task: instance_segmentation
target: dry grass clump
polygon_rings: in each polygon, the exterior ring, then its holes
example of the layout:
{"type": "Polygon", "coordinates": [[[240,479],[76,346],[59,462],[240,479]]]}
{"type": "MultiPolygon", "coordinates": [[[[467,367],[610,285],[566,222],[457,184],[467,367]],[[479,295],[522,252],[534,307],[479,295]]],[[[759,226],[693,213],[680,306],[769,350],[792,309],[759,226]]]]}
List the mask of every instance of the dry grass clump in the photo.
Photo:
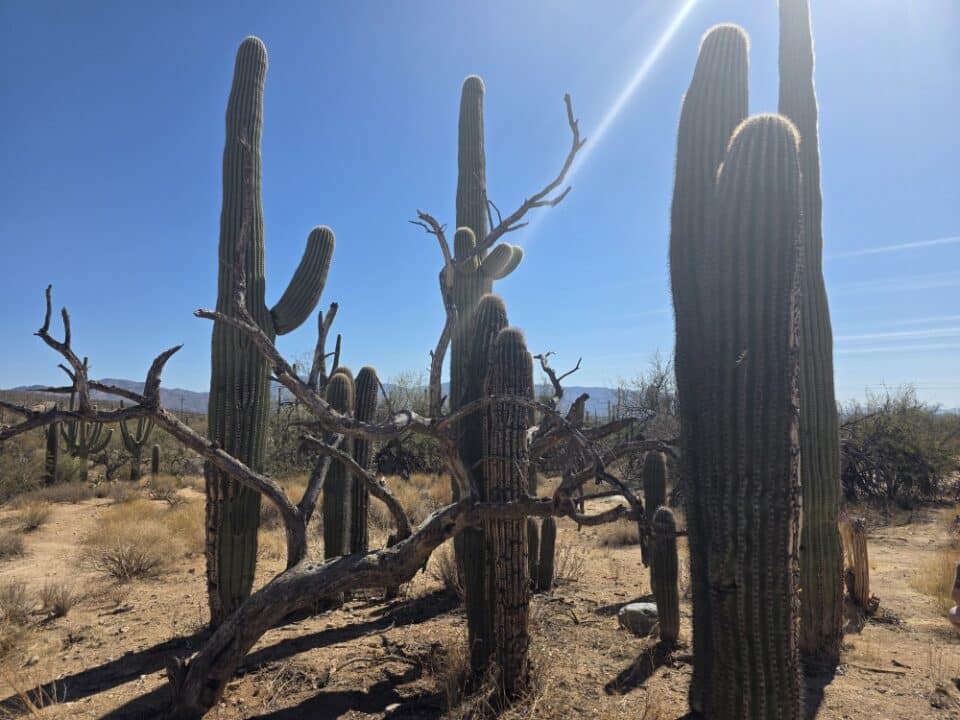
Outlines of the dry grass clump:
{"type": "Polygon", "coordinates": [[[24,493],[15,499],[15,506],[20,507],[32,502],[65,503],[76,504],[95,497],[95,490],[89,484],[77,481],[62,483],[46,486],[24,493]]]}
{"type": "Polygon", "coordinates": [[[598,541],[601,546],[608,547],[618,547],[639,544],[639,532],[637,524],[633,522],[625,520],[619,520],[619,521],[602,526],[598,535],[598,541]]]}
{"type": "Polygon", "coordinates": [[[5,560],[10,558],[23,556],[25,551],[23,537],[18,533],[6,530],[0,531],[0,560],[5,560]]]}
{"type": "Polygon", "coordinates": [[[82,599],[80,594],[71,586],[57,582],[48,582],[41,588],[39,597],[42,604],[42,609],[49,617],[56,618],[66,616],[70,609],[82,599]]]}
{"type": "Polygon", "coordinates": [[[39,528],[49,519],[52,509],[49,502],[38,500],[34,500],[23,505],[18,513],[18,519],[20,528],[25,532],[31,532],[39,528]]]}
{"type": "Polygon", "coordinates": [[[185,501],[179,492],[180,484],[176,478],[168,475],[159,475],[150,479],[148,490],[149,497],[154,500],[164,501],[171,505],[178,505],[185,501]]]}
{"type": "Polygon", "coordinates": [[[20,626],[28,624],[30,612],[33,608],[33,604],[28,597],[26,586],[23,582],[8,582],[0,585],[0,620],[20,626]]]}
{"type": "Polygon", "coordinates": [[[430,558],[428,567],[431,577],[440,582],[447,591],[453,592],[462,603],[465,597],[464,583],[455,556],[452,540],[446,542],[434,551],[430,558]]]}
{"type": "Polygon", "coordinates": [[[954,605],[951,595],[954,584],[957,564],[960,559],[960,552],[948,547],[937,550],[923,563],[919,567],[910,579],[909,584],[916,590],[921,593],[935,598],[940,609],[945,613],[954,605]]]}
{"type": "Polygon", "coordinates": [[[257,554],[259,558],[269,560],[284,560],[286,557],[286,543],[284,533],[273,530],[269,530],[261,529],[258,534],[258,541],[257,554]]]}
{"type": "Polygon", "coordinates": [[[112,506],[103,516],[97,527],[82,540],[84,559],[95,568],[122,582],[159,575],[166,571],[173,560],[184,553],[185,547],[178,537],[174,536],[162,519],[163,510],[146,500],[139,500],[124,504],[112,506]]]}
{"type": "Polygon", "coordinates": [[[554,583],[576,583],[583,577],[586,567],[587,555],[584,549],[577,544],[566,542],[558,545],[555,551],[554,568],[554,583]]]}
{"type": "MultiPolygon", "coordinates": [[[[452,492],[449,478],[445,476],[420,473],[414,473],[406,480],[397,476],[385,477],[385,485],[403,507],[412,524],[416,526],[423,522],[430,514],[452,502],[452,492]]],[[[369,513],[370,522],[375,527],[389,533],[394,527],[393,518],[385,505],[376,498],[371,497],[369,513]]]]}

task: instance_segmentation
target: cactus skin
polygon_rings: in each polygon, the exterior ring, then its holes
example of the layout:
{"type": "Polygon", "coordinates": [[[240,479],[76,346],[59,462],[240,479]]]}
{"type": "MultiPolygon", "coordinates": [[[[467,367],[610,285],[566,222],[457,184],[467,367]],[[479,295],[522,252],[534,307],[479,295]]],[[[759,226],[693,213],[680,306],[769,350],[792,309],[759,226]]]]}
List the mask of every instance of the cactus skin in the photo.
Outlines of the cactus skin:
{"type": "Polygon", "coordinates": [[[53,485],[56,481],[60,452],[60,422],[54,422],[47,426],[46,433],[46,447],[45,458],[44,481],[46,485],[53,485]]]}
{"type": "Polygon", "coordinates": [[[160,447],[158,444],[154,444],[151,453],[151,474],[154,479],[159,475],[160,469],[160,447]]]}
{"type": "MultiPolygon", "coordinates": [[[[645,457],[642,473],[642,478],[644,494],[644,504],[647,512],[651,514],[659,507],[665,505],[666,497],[667,470],[666,459],[662,452],[648,452],[645,457]]],[[[650,553],[649,542],[650,544],[649,530],[640,532],[641,556],[644,566],[649,565],[650,553]]]]}
{"type": "Polygon", "coordinates": [[[869,611],[874,609],[871,598],[869,574],[869,562],[866,537],[866,524],[863,518],[847,519],[840,525],[843,541],[843,545],[846,557],[845,577],[848,591],[851,599],[857,606],[869,611]]]}
{"type": "MultiPolygon", "coordinates": [[[[691,83],[683,101],[679,125],[674,194],[672,203],[669,258],[676,327],[675,366],[681,424],[682,475],[685,488],[697,487],[704,472],[701,455],[704,428],[702,424],[703,402],[709,390],[702,375],[703,359],[708,357],[704,343],[706,329],[702,325],[703,254],[707,235],[712,228],[713,199],[715,178],[733,131],[748,115],[748,40],[742,29],[731,25],[720,25],[708,31],[701,42],[698,59],[691,83]]],[[[702,711],[701,695],[709,669],[705,663],[710,656],[710,621],[707,583],[707,537],[701,499],[687,492],[686,516],[689,536],[693,606],[693,639],[695,660],[689,694],[691,710],[702,711]]]]}
{"type": "MultiPolygon", "coordinates": [[[[81,467],[80,474],[81,483],[88,481],[88,459],[89,455],[101,452],[107,447],[112,437],[113,430],[109,429],[105,436],[103,433],[104,427],[102,423],[82,421],[71,421],[61,426],[61,436],[70,455],[80,460],[81,467]]],[[[70,403],[71,411],[75,406],[75,395],[71,392],[70,403]]],[[[84,356],[83,361],[84,370],[88,365],[88,359],[84,356]]]]}
{"type": "Polygon", "coordinates": [[[680,615],[679,609],[678,572],[678,560],[676,536],[676,523],[672,512],[668,507],[660,506],[653,515],[652,524],[652,539],[650,573],[651,585],[657,607],[660,641],[667,645],[675,645],[679,638],[680,615]]]}
{"type": "MultiPolygon", "coordinates": [[[[467,618],[469,644],[471,649],[471,667],[479,677],[490,662],[486,618],[487,591],[488,583],[485,539],[483,530],[467,529],[455,537],[455,547],[464,582],[464,600],[467,618]]],[[[491,294],[482,298],[473,317],[471,350],[472,356],[465,375],[470,381],[470,391],[476,397],[483,395],[493,345],[500,332],[508,326],[507,311],[501,298],[491,294]]],[[[483,474],[485,470],[483,440],[484,414],[477,412],[461,421],[459,429],[463,431],[462,438],[470,454],[461,453],[466,467],[472,468],[477,488],[483,493],[485,485],[483,474]]]]}
{"type": "Polygon", "coordinates": [[[705,717],[798,720],[803,717],[798,641],[799,623],[798,583],[800,518],[798,373],[799,369],[801,242],[800,179],[797,132],[786,117],[763,114],[746,121],[735,131],[717,179],[716,231],[710,236],[705,250],[704,321],[709,362],[704,373],[711,389],[704,411],[704,466],[710,471],[691,488],[691,494],[702,497],[708,537],[708,592],[711,640],[703,698],[705,717]]]}
{"type": "Polygon", "coordinates": [[[540,537],[539,528],[535,519],[531,517],[527,517],[528,560],[528,571],[534,591],[539,576],[538,571],[540,549],[540,537]]]}
{"type": "Polygon", "coordinates": [[[141,476],[141,465],[143,449],[149,440],[154,427],[153,421],[147,418],[138,418],[135,432],[131,432],[125,420],[120,422],[121,437],[125,448],[131,456],[130,481],[138,481],[141,476]]]}
{"type": "MultiPolygon", "coordinates": [[[[309,235],[305,252],[288,288],[272,310],[265,305],[265,283],[260,141],[262,132],[263,89],[267,64],[266,48],[258,38],[248,37],[239,46],[226,116],[226,137],[223,156],[223,194],[220,229],[217,311],[232,313],[234,286],[232,269],[242,221],[245,165],[252,166],[249,204],[250,212],[245,263],[247,309],[270,339],[295,329],[312,311],[322,292],[334,247],[334,236],[328,228],[316,227],[309,235]]],[[[269,398],[268,365],[260,353],[238,329],[215,322],[212,335],[212,361],[208,416],[208,438],[256,471],[263,471],[269,398]]],[[[205,470],[207,503],[206,522],[206,545],[208,596],[214,628],[250,594],[256,563],[260,494],[240,485],[208,464],[205,470]]]]}
{"type": "MultiPolygon", "coordinates": [[[[530,591],[525,520],[485,520],[483,524],[486,545],[487,597],[485,617],[488,657],[499,669],[500,689],[504,698],[511,701],[522,692],[528,683],[528,648],[529,644],[528,611],[530,591]]],[[[526,434],[529,423],[529,410],[507,403],[495,403],[483,412],[483,485],[480,491],[485,501],[506,502],[526,497],[528,480],[527,473],[529,459],[526,434]]],[[[498,334],[491,352],[485,388],[485,395],[511,395],[533,399],[533,364],[521,331],[507,327],[498,334]]]]}
{"type": "Polygon", "coordinates": [[[803,495],[803,517],[800,554],[801,616],[800,648],[806,662],[813,668],[833,668],[838,664],[843,622],[843,556],[838,527],[840,511],[841,479],[838,416],[834,389],[833,340],[829,308],[822,268],[822,206],[818,128],[818,108],[813,78],[814,54],[808,0],[780,0],[779,112],[793,120],[801,136],[800,153],[804,259],[802,286],[800,379],[801,484],[803,495]]]}
{"type": "MultiPolygon", "coordinates": [[[[331,463],[324,486],[322,502],[322,510],[325,559],[350,554],[350,530],[352,476],[341,462],[335,461],[331,463]]],[[[332,408],[342,413],[350,415],[355,411],[355,385],[351,373],[345,368],[339,368],[331,377],[326,389],[325,398],[332,408]]],[[[345,437],[341,449],[348,453],[352,452],[352,440],[345,437]]]]}
{"type": "Polygon", "coordinates": [[[555,518],[547,517],[542,521],[537,581],[537,589],[542,592],[547,592],[552,588],[554,579],[555,555],[555,547],[557,531],[557,523],[555,518]]]}
{"type": "MultiPolygon", "coordinates": [[[[368,552],[368,526],[369,492],[365,484],[358,478],[354,478],[351,494],[350,537],[350,553],[368,552]]],[[[368,422],[373,420],[376,411],[379,388],[377,373],[374,368],[366,366],[359,371],[355,383],[355,413],[358,420],[368,422]]],[[[356,437],[353,441],[353,455],[358,464],[365,469],[369,468],[372,458],[372,442],[356,437]]]]}

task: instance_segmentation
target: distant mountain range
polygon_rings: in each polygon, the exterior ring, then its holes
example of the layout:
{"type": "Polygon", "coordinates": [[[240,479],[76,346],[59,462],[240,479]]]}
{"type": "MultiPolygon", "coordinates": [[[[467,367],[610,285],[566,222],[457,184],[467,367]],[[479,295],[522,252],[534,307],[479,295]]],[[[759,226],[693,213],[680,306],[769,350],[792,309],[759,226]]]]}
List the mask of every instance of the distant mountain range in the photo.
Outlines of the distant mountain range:
{"type": "MultiPolygon", "coordinates": [[[[564,388],[563,411],[583,392],[591,395],[586,405],[588,413],[607,416],[609,406],[615,405],[617,397],[617,389],[601,387],[569,386],[564,388]]],[[[169,410],[205,414],[208,408],[208,393],[175,388],[161,388],[161,404],[169,410]]],[[[113,378],[102,378],[99,382],[139,393],[143,391],[144,382],[113,378]]],[[[10,388],[10,392],[39,392],[43,386],[32,385],[10,388]]],[[[118,400],[116,398],[94,390],[91,394],[93,401],[118,400]]],[[[280,396],[283,401],[288,401],[293,397],[284,388],[280,396]]],[[[277,391],[273,388],[270,401],[275,402],[277,391]]],[[[445,383],[442,391],[447,392],[448,388],[445,383]]],[[[391,385],[385,384],[388,391],[391,385]]],[[[538,386],[537,391],[542,391],[538,386]]]]}

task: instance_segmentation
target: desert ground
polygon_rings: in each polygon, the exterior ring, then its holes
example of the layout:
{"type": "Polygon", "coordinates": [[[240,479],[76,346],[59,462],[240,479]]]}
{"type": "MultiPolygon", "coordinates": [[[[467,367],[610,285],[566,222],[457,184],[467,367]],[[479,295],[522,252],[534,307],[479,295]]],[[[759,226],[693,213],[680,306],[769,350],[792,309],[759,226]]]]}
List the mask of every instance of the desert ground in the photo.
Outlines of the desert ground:
{"type": "MultiPolygon", "coordinates": [[[[0,707],[3,717],[146,719],[158,715],[166,699],[165,663],[171,656],[190,654],[202,637],[207,613],[202,546],[203,499],[198,478],[173,488],[173,479],[161,491],[122,483],[100,497],[60,490],[55,498],[19,498],[0,509],[0,529],[23,538],[23,554],[0,561],[0,599],[5,611],[0,707]],[[158,562],[139,574],[135,562],[118,551],[123,544],[158,562]],[[117,559],[127,559],[132,578],[118,581],[117,559]],[[31,515],[46,515],[35,529],[23,530],[31,515]],[[9,621],[13,607],[22,615],[15,627],[9,621]]],[[[458,674],[464,666],[465,616],[450,582],[450,549],[444,546],[394,601],[372,594],[351,597],[338,609],[290,620],[261,639],[210,718],[462,718],[483,716],[479,700],[464,697],[458,674]]],[[[562,520],[558,538],[558,585],[549,593],[535,595],[531,607],[534,689],[507,717],[671,720],[684,717],[690,670],[687,646],[665,655],[652,638],[636,637],[618,625],[617,611],[627,602],[650,597],[649,572],[642,567],[633,525],[578,529],[562,520]]],[[[869,619],[850,608],[841,665],[833,678],[807,679],[808,715],[831,720],[912,720],[960,717],[960,636],[946,621],[947,598],[939,588],[952,580],[953,561],[960,556],[960,539],[955,530],[956,507],[943,505],[885,514],[866,508],[848,509],[868,516],[872,587],[880,609],[869,619]]],[[[417,475],[407,482],[392,478],[389,483],[418,518],[444,499],[445,481],[417,475]]],[[[261,583],[283,568],[282,532],[265,509],[259,567],[261,583]]],[[[681,545],[682,636],[690,640],[690,611],[685,546],[681,545]]],[[[386,514],[374,500],[374,543],[386,538],[386,514]]]]}

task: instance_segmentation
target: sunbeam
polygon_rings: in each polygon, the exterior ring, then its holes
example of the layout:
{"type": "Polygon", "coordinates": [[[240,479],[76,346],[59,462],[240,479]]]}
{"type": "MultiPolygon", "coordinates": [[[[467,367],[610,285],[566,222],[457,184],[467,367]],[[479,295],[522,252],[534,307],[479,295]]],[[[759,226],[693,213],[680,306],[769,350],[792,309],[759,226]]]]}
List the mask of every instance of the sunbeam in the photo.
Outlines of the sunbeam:
{"type": "MultiPolygon", "coordinates": [[[[686,0],[680,7],[662,32],[658,40],[610,106],[595,129],[588,136],[588,141],[579,154],[566,179],[567,184],[571,184],[573,179],[590,157],[659,59],[699,0],[686,0]]],[[[532,218],[519,244],[528,246],[545,214],[541,213],[532,218]]]]}

